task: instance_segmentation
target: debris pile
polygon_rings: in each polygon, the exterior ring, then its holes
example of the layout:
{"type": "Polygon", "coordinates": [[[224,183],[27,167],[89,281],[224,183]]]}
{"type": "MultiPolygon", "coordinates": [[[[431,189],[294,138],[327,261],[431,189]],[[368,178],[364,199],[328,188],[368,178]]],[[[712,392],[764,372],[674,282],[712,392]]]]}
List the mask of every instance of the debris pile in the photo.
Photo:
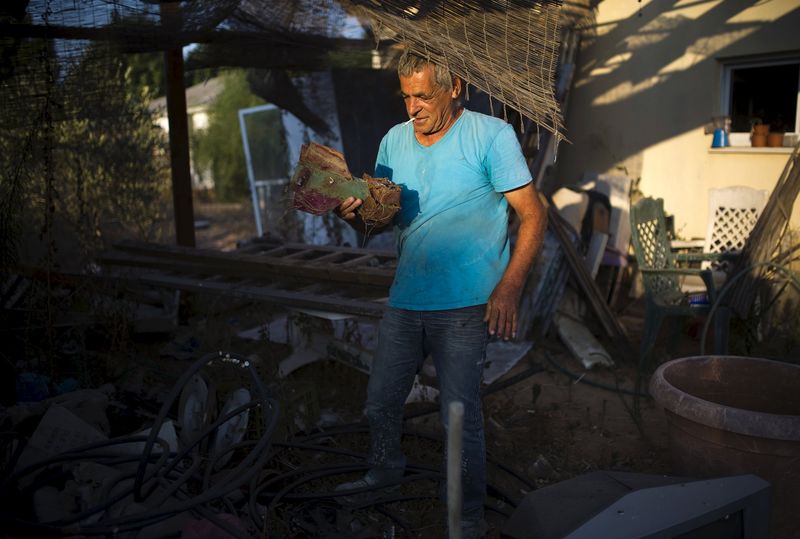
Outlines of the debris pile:
{"type": "MultiPolygon", "coordinates": [[[[218,352],[206,355],[192,363],[167,393],[147,429],[111,438],[114,427],[106,415],[116,391],[110,385],[99,390],[83,390],[28,406],[17,405],[0,419],[6,432],[18,432],[3,437],[0,456],[0,527],[10,539],[47,536],[77,538],[100,536],[133,539],[156,537],[202,538],[311,537],[417,537],[422,528],[441,525],[441,509],[436,506],[443,477],[438,462],[443,450],[441,438],[406,427],[404,437],[413,444],[405,475],[397,480],[397,488],[370,493],[368,489],[337,491],[335,486],[362,475],[369,468],[366,451],[370,441],[366,424],[309,425],[303,432],[285,432],[280,426],[279,409],[292,409],[272,396],[282,394],[277,384],[263,384],[259,372],[265,365],[257,357],[218,352]]],[[[536,486],[489,456],[489,463],[518,487],[509,491],[491,484],[487,508],[508,517],[522,495],[536,486]]],[[[439,406],[429,405],[423,413],[435,413],[439,406]]]]}
{"type": "MultiPolygon", "coordinates": [[[[5,444],[2,479],[0,483],[0,527],[11,537],[72,536],[157,537],[178,534],[183,537],[205,537],[224,529],[225,537],[252,537],[249,520],[241,509],[243,488],[253,478],[252,471],[261,469],[269,455],[268,450],[278,415],[277,403],[269,395],[250,361],[238,355],[220,352],[198,359],[173,386],[151,427],[141,433],[111,438],[97,426],[80,417],[80,407],[51,404],[27,442],[20,434],[5,444]],[[218,413],[197,375],[204,368],[214,362],[249,374],[249,387],[234,390],[218,413]],[[176,422],[167,417],[177,404],[179,409],[176,422]]],[[[90,407],[96,413],[104,413],[103,402],[88,397],[82,401],[101,405],[90,407]]]]}

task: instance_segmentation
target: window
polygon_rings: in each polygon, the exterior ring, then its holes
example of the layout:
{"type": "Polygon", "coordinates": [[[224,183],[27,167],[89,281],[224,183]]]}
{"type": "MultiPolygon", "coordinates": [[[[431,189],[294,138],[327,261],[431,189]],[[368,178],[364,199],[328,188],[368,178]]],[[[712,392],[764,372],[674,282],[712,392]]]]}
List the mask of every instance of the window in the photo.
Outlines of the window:
{"type": "Polygon", "coordinates": [[[749,132],[753,124],[760,123],[769,124],[772,131],[783,132],[800,132],[800,57],[744,62],[732,62],[724,64],[723,76],[722,113],[730,118],[730,132],[749,132]]]}

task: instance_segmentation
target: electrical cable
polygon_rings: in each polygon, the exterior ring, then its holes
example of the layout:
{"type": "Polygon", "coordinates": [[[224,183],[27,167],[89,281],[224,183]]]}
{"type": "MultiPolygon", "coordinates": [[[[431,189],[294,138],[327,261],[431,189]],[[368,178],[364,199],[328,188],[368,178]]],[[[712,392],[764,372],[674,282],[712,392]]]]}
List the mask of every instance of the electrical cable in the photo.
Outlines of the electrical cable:
{"type": "MultiPolygon", "coordinates": [[[[338,426],[328,430],[319,432],[304,436],[301,440],[311,440],[338,434],[367,433],[369,432],[368,426],[362,423],[355,423],[342,426],[338,426]]],[[[502,470],[516,479],[524,485],[530,490],[535,490],[536,486],[533,482],[487,454],[486,457],[487,463],[491,464],[502,470]]],[[[431,440],[439,443],[443,443],[441,437],[415,430],[406,426],[403,430],[403,435],[410,435],[425,439],[431,440]]],[[[308,449],[333,452],[350,456],[366,459],[366,455],[360,454],[352,454],[346,450],[342,450],[338,448],[328,448],[324,446],[313,445],[315,446],[307,446],[308,449]]],[[[277,446],[306,447],[291,443],[284,442],[273,444],[277,446]]],[[[530,370],[519,374],[529,376],[530,370]]],[[[540,372],[541,368],[536,365],[535,372],[540,372]]],[[[524,378],[519,376],[515,383],[524,378]]]]}
{"type": "Polygon", "coordinates": [[[567,369],[553,359],[549,352],[545,350],[544,354],[549,363],[560,372],[575,380],[575,383],[583,383],[593,387],[622,394],[640,397],[651,398],[650,394],[646,392],[641,392],[626,388],[613,386],[594,381],[585,377],[584,375],[579,375],[567,369]]]}
{"type": "MultiPolygon", "coordinates": [[[[219,510],[229,512],[238,518],[247,518],[255,529],[262,530],[279,503],[302,504],[372,491],[373,487],[342,492],[297,492],[298,487],[330,476],[367,471],[366,454],[340,447],[325,445],[318,442],[340,435],[366,433],[368,428],[362,423],[339,426],[302,436],[286,442],[272,442],[279,415],[278,403],[270,397],[249,359],[235,354],[218,352],[201,357],[187,369],[169,391],[147,435],[127,436],[90,444],[25,466],[0,480],[0,496],[8,500],[20,491],[22,478],[33,476],[33,481],[25,484],[24,491],[31,494],[41,487],[70,477],[68,463],[90,461],[103,465],[136,464],[135,471],[120,473],[104,483],[100,502],[77,513],[49,522],[33,522],[4,510],[0,511],[0,522],[21,536],[112,535],[140,529],[186,511],[199,516],[237,539],[247,539],[250,535],[219,516],[219,510]],[[256,391],[252,400],[213,420],[191,441],[172,453],[167,441],[159,436],[169,413],[189,380],[203,368],[216,360],[246,370],[256,391]],[[269,460],[279,459],[282,452],[295,450],[330,454],[359,460],[355,463],[296,469],[263,477],[259,472],[269,460]],[[206,440],[216,435],[220,426],[252,409],[258,412],[259,437],[239,442],[205,455],[206,440]],[[139,513],[110,516],[104,514],[130,496],[139,501],[147,501],[150,508],[139,513]],[[244,455],[236,466],[213,473],[220,460],[240,451],[244,455]],[[126,444],[141,444],[145,449],[134,455],[121,455],[119,449],[126,444]],[[239,490],[248,483],[247,495],[235,504],[230,495],[239,490]],[[266,500],[266,512],[259,509],[258,499],[266,500]],[[199,482],[200,487],[192,486],[193,481],[199,482]]],[[[385,507],[389,504],[424,499],[430,496],[396,494],[370,498],[352,509],[373,509],[392,521],[409,537],[412,532],[410,527],[385,507]]],[[[433,467],[411,463],[397,485],[423,480],[443,481],[443,474],[433,467]]],[[[534,365],[522,372],[483,388],[481,395],[485,396],[527,378],[543,369],[534,365]]],[[[487,490],[489,496],[506,502],[507,507],[515,507],[516,501],[489,483],[487,490]]],[[[487,455],[487,462],[506,472],[531,489],[531,482],[487,455]]],[[[442,442],[441,438],[406,428],[404,434],[442,442]]],[[[504,512],[487,504],[488,510],[504,512]]]]}
{"type": "MultiPolygon", "coordinates": [[[[544,370],[541,366],[533,364],[525,370],[510,377],[498,380],[485,387],[481,388],[480,394],[482,398],[520,382],[544,370]]],[[[428,406],[421,406],[416,410],[409,410],[405,411],[403,417],[404,421],[439,412],[440,408],[438,404],[431,404],[428,406]]]]}
{"type": "MultiPolygon", "coordinates": [[[[51,522],[32,522],[0,510],[0,520],[27,537],[31,534],[52,536],[79,535],[110,535],[139,529],[185,511],[196,511],[235,537],[245,539],[249,537],[218,518],[206,504],[218,499],[230,509],[226,496],[250,480],[248,470],[261,468],[269,455],[268,449],[278,418],[278,403],[270,397],[254,368],[246,357],[220,352],[203,356],[190,367],[172,388],[159,413],[149,435],[128,436],[85,445],[65,453],[30,464],[4,478],[0,484],[0,495],[8,499],[17,491],[16,486],[24,476],[39,472],[33,482],[33,487],[43,486],[55,476],[64,476],[64,472],[55,466],[76,461],[91,461],[104,464],[138,463],[135,473],[120,474],[105,485],[103,501],[76,514],[51,522]],[[210,363],[217,360],[248,370],[258,398],[218,418],[209,426],[187,447],[177,453],[171,453],[167,442],[158,436],[170,409],[191,376],[210,363]],[[218,427],[251,408],[261,409],[261,436],[257,441],[235,444],[209,459],[200,459],[192,452],[201,441],[217,432],[218,427]],[[161,490],[153,508],[136,514],[124,515],[88,523],[82,521],[107,510],[120,501],[131,495],[141,500],[148,497],[160,486],[161,490]],[[237,466],[215,475],[212,485],[210,472],[201,475],[203,487],[198,495],[189,496],[186,487],[187,482],[196,477],[202,465],[214,466],[223,455],[248,446],[252,447],[237,466]],[[119,452],[108,452],[108,448],[133,443],[144,443],[144,450],[139,454],[131,456],[120,456],[119,452]],[[110,495],[115,485],[132,480],[132,486],[110,495]],[[192,463],[187,467],[182,466],[188,457],[192,463]],[[166,503],[170,499],[178,503],[166,503]]],[[[34,492],[28,484],[24,490],[34,492]]]]}

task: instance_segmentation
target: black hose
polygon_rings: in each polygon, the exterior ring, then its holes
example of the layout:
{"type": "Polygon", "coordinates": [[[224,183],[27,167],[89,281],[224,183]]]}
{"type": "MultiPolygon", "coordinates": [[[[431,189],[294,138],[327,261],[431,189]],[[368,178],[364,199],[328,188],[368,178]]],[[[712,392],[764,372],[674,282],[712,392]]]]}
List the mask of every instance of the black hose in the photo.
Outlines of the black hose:
{"type": "Polygon", "coordinates": [[[579,375],[567,369],[555,361],[545,349],[544,354],[549,363],[560,372],[575,380],[576,384],[578,382],[586,384],[590,386],[605,390],[632,396],[649,398],[651,397],[649,393],[638,391],[620,387],[612,386],[591,380],[582,375],[579,375]]]}
{"type": "MultiPolygon", "coordinates": [[[[206,355],[198,360],[186,371],[172,388],[147,436],[129,436],[86,445],[56,456],[33,463],[5,477],[0,484],[0,493],[8,499],[16,491],[15,487],[23,477],[71,461],[93,460],[99,463],[112,463],[139,462],[134,474],[119,474],[105,489],[106,494],[120,481],[133,479],[133,485],[113,495],[105,496],[102,502],[81,512],[54,522],[44,523],[28,521],[6,512],[0,513],[0,520],[26,536],[109,535],[138,529],[187,510],[197,512],[235,537],[246,538],[241,532],[217,518],[207,504],[215,500],[227,501],[226,496],[251,480],[248,471],[261,468],[269,455],[268,450],[278,417],[278,404],[268,394],[254,368],[246,358],[233,354],[220,353],[206,355]],[[175,454],[170,452],[167,443],[158,435],[170,409],[191,377],[212,361],[222,361],[247,370],[256,389],[254,400],[218,418],[191,444],[175,454]],[[261,437],[255,442],[239,443],[223,452],[203,461],[193,454],[194,448],[205,438],[214,434],[220,425],[251,408],[261,408],[261,437]],[[164,488],[153,508],[136,514],[120,516],[87,524],[85,519],[108,509],[132,493],[137,500],[151,495],[157,486],[164,488]],[[236,467],[217,475],[212,485],[210,472],[201,476],[203,487],[198,495],[190,496],[184,485],[200,472],[201,464],[213,467],[222,457],[239,448],[249,446],[253,447],[236,467]],[[107,452],[108,448],[124,444],[144,442],[145,446],[141,455],[127,456],[107,452]],[[193,459],[190,466],[182,467],[187,458],[193,459]],[[155,445],[159,446],[158,454],[153,450],[155,445]],[[166,503],[171,498],[175,503],[166,503]]],[[[39,474],[33,485],[42,485],[43,480],[52,479],[52,474],[39,474]]]]}

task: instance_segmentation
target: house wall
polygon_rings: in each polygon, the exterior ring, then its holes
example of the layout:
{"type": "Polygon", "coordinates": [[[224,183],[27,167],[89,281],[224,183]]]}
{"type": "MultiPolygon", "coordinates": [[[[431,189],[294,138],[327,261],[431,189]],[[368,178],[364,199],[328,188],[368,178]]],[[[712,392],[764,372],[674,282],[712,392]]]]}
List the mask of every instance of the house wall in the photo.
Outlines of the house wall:
{"type": "MultiPolygon", "coordinates": [[[[585,32],[567,110],[567,136],[572,144],[561,144],[554,178],[559,186],[577,182],[585,172],[624,174],[640,181],[639,188],[644,195],[664,198],[666,211],[675,215],[675,230],[684,238],[705,236],[708,189],[739,184],[772,191],[790,154],[791,148],[767,149],[711,150],[712,136],[703,127],[721,113],[722,60],[785,52],[800,52],[800,3],[795,0],[772,0],[767,2],[683,0],[678,2],[617,0],[602,0],[597,7],[596,25],[585,32]]],[[[793,211],[792,227],[800,228],[800,201],[793,211]]]]}

